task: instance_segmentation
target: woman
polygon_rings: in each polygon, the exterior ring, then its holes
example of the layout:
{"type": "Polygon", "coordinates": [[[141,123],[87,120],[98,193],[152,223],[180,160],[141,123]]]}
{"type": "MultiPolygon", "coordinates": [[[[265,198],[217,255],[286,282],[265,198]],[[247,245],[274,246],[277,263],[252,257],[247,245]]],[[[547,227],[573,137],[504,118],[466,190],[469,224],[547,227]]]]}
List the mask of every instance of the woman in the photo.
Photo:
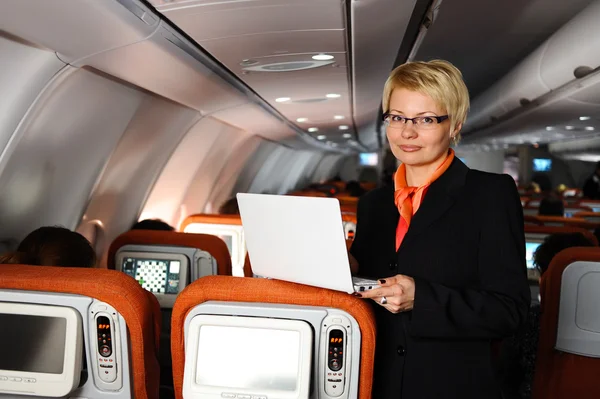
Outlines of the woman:
{"type": "Polygon", "coordinates": [[[380,279],[381,287],[361,294],[375,301],[378,332],[373,398],[382,399],[452,398],[475,399],[500,398],[500,390],[493,371],[490,345],[492,340],[501,339],[514,333],[525,319],[530,299],[526,271],[522,209],[515,182],[508,176],[470,170],[455,155],[449,144],[457,141],[468,110],[468,92],[459,70],[446,61],[404,63],[393,71],[385,85],[383,98],[384,120],[391,151],[401,163],[394,177],[395,187],[383,187],[364,194],[359,203],[357,233],[351,249],[358,273],[363,276],[380,279]]]}

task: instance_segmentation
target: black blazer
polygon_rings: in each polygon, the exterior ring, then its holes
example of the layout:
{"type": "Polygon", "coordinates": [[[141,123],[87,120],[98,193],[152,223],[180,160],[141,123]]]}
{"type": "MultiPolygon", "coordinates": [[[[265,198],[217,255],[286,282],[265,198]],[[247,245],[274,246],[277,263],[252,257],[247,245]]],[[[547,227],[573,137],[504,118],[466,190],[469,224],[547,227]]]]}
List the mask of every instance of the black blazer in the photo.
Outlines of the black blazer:
{"type": "Polygon", "coordinates": [[[523,215],[515,182],[508,175],[497,175],[469,169],[456,157],[448,170],[431,184],[418,211],[414,216],[399,251],[395,252],[395,232],[400,215],[394,203],[394,187],[382,187],[366,194],[359,200],[356,235],[350,252],[358,260],[360,276],[380,278],[401,274],[413,277],[416,285],[414,308],[408,312],[392,314],[379,305],[374,304],[377,321],[377,342],[374,384],[372,395],[373,399],[429,399],[438,398],[477,399],[500,398],[499,384],[494,375],[490,346],[492,340],[509,336],[517,330],[526,317],[530,300],[530,294],[526,274],[523,215]]]}

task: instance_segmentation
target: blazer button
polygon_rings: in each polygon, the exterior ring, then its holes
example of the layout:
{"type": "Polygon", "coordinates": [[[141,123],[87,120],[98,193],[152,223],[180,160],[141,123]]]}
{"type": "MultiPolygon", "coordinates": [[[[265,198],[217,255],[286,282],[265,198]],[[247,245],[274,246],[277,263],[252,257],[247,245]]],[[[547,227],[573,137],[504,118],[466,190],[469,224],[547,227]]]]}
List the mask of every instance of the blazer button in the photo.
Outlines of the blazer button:
{"type": "Polygon", "coordinates": [[[404,346],[400,345],[397,348],[397,352],[399,356],[404,356],[406,352],[406,348],[405,350],[404,346]]]}

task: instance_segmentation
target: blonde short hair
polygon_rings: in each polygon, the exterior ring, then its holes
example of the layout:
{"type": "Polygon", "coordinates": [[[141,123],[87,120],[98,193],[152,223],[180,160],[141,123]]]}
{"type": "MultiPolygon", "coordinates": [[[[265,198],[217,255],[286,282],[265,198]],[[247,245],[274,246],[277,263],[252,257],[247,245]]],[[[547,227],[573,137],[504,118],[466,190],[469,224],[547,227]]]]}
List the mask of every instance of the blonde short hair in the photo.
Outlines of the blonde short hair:
{"type": "MultiPolygon", "coordinates": [[[[459,123],[465,123],[470,103],[468,90],[463,80],[461,71],[450,63],[443,60],[434,60],[426,62],[410,62],[399,66],[392,71],[385,84],[383,94],[383,113],[389,112],[389,105],[391,96],[394,89],[401,88],[422,93],[429,96],[442,108],[448,113],[451,126],[456,129],[459,123]]],[[[454,139],[458,141],[459,135],[454,139]]]]}

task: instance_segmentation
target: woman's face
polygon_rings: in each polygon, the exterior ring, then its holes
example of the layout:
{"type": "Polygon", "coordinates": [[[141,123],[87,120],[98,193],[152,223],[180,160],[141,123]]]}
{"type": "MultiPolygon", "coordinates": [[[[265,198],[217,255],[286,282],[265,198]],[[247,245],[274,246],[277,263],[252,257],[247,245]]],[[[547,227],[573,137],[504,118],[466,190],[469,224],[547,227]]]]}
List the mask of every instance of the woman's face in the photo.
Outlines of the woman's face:
{"type": "MultiPolygon", "coordinates": [[[[445,155],[449,149],[451,135],[459,132],[451,132],[450,120],[446,119],[440,123],[436,123],[426,126],[418,126],[409,121],[400,124],[396,127],[387,126],[386,133],[392,152],[397,159],[408,166],[425,166],[434,163],[445,155]]],[[[410,118],[426,116],[446,116],[446,111],[440,108],[432,98],[422,93],[401,88],[392,90],[389,114],[410,118]]]]}

